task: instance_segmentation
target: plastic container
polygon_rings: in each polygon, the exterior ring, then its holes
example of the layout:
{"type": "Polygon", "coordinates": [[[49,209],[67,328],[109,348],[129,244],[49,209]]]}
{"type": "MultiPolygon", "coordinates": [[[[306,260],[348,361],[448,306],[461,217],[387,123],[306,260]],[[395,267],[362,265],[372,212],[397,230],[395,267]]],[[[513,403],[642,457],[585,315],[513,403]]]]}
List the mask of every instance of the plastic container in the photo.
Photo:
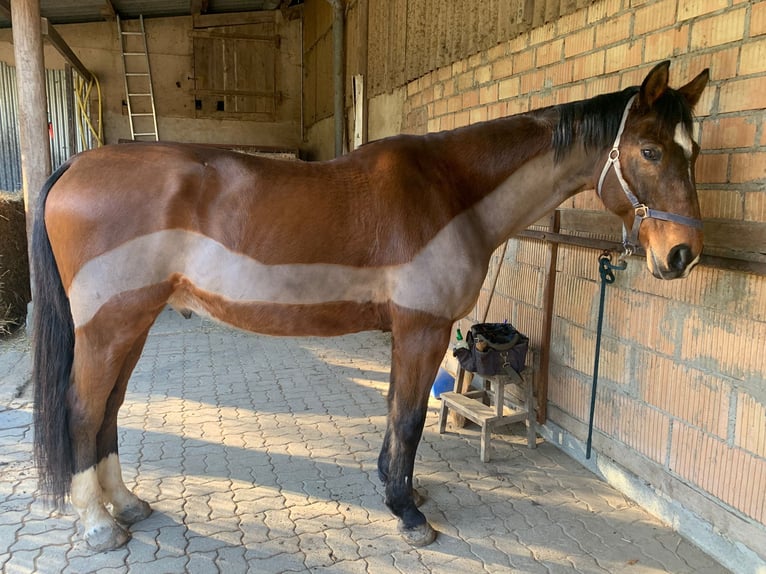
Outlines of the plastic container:
{"type": "Polygon", "coordinates": [[[453,391],[454,385],[454,377],[449,372],[442,368],[440,368],[433,385],[431,391],[432,396],[438,399],[443,392],[453,391]]]}

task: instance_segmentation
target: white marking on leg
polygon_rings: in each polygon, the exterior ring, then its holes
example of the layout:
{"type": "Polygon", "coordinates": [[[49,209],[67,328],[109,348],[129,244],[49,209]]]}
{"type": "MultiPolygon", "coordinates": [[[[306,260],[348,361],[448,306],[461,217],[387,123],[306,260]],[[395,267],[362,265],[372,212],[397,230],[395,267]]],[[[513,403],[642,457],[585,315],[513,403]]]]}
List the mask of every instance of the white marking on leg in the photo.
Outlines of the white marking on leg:
{"type": "Polygon", "coordinates": [[[72,479],[71,490],[71,501],[80,518],[86,535],[102,526],[111,526],[113,519],[104,507],[101,488],[95,467],[75,474],[72,479]]]}
{"type": "Polygon", "coordinates": [[[90,547],[98,551],[109,550],[123,545],[130,539],[130,534],[118,524],[106,509],[103,503],[102,493],[95,466],[87,470],[77,473],[73,477],[71,487],[71,501],[79,516],[83,530],[83,537],[90,547]]]}
{"type": "Polygon", "coordinates": [[[126,509],[135,507],[141,503],[140,499],[133,494],[125,485],[123,481],[118,453],[112,453],[98,463],[97,468],[98,481],[101,485],[103,502],[112,505],[112,513],[116,516],[126,509]]]}

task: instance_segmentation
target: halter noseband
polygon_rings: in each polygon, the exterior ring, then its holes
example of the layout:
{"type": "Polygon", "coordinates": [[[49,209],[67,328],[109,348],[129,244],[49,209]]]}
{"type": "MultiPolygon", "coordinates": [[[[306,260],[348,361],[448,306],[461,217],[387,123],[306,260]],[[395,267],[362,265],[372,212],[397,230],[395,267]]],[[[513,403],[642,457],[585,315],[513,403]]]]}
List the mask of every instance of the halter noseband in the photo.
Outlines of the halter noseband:
{"type": "Polygon", "coordinates": [[[616,137],[598,181],[597,192],[601,199],[602,193],[602,187],[609,169],[613,167],[623,192],[634,208],[634,221],[629,236],[623,224],[623,244],[627,255],[635,252],[638,246],[638,236],[641,223],[646,219],[651,218],[678,223],[684,225],[698,229],[702,229],[702,223],[699,219],[652,209],[638,200],[623,177],[619,160],[620,153],[619,146],[629,112],[637,96],[633,95],[628,101],[622,116],[616,137]]]}

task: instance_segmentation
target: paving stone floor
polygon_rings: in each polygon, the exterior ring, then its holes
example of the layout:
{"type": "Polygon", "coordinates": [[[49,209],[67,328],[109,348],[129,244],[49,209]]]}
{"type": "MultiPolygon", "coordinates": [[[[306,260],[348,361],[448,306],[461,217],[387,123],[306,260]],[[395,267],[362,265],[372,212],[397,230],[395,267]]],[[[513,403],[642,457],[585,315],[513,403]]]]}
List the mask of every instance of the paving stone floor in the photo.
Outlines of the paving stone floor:
{"type": "Polygon", "coordinates": [[[396,522],[383,503],[383,490],[376,475],[376,462],[385,426],[390,337],[382,333],[367,333],[337,338],[279,339],[241,333],[194,318],[186,321],[167,310],[156,323],[130,384],[119,422],[121,455],[126,483],[152,504],[154,514],[131,528],[133,539],[122,549],[96,555],[83,546],[71,507],[59,513],[46,507],[36,493],[36,474],[31,462],[31,416],[28,343],[22,335],[0,342],[0,564],[3,573],[237,573],[328,572],[348,574],[427,573],[719,573],[727,571],[701,551],[552,446],[541,441],[536,450],[526,449],[523,424],[493,438],[493,460],[486,465],[479,462],[477,427],[437,434],[438,401],[433,398],[416,464],[416,484],[427,499],[422,509],[440,534],[435,543],[415,550],[397,535],[396,522]]]}

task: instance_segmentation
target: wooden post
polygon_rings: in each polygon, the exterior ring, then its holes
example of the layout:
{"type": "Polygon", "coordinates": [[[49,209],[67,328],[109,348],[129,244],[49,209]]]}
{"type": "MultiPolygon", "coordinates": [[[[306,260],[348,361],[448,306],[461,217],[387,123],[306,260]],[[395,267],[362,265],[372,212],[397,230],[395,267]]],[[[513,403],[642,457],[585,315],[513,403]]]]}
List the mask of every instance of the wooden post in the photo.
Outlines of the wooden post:
{"type": "MultiPolygon", "coordinates": [[[[40,189],[51,172],[50,146],[48,125],[40,9],[39,0],[11,0],[12,29],[17,79],[18,101],[18,116],[20,136],[23,193],[25,206],[28,249],[31,249],[31,231],[35,213],[35,209],[40,189]]],[[[36,293],[32,292],[33,300],[36,293]]]]}

